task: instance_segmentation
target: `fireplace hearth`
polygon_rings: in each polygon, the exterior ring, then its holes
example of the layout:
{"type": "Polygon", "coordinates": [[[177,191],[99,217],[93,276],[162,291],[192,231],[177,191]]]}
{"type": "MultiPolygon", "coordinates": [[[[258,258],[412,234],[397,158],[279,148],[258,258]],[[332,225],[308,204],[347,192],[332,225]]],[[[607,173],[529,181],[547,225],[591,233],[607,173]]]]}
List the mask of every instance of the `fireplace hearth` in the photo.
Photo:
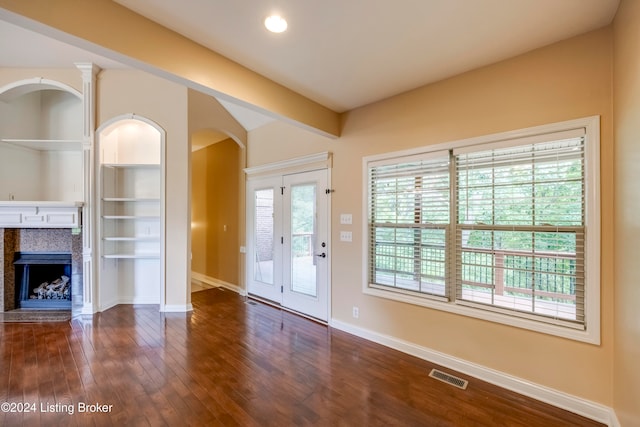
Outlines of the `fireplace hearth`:
{"type": "Polygon", "coordinates": [[[72,257],[70,253],[47,252],[16,252],[14,257],[16,308],[27,309],[71,309],[71,290],[71,273],[72,257]]]}

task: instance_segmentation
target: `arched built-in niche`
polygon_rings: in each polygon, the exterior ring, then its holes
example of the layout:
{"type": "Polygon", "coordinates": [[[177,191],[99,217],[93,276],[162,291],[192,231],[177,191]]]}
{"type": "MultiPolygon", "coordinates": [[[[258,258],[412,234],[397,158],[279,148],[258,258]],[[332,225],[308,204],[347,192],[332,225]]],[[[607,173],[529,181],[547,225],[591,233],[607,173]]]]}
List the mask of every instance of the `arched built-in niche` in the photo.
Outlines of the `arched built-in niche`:
{"type": "Polygon", "coordinates": [[[56,81],[38,78],[19,81],[0,87],[0,201],[52,201],[75,202],[83,201],[84,197],[83,150],[83,98],[81,93],[69,86],[56,81]]]}
{"type": "Polygon", "coordinates": [[[164,199],[164,158],[165,132],[158,124],[144,117],[131,114],[114,118],[101,125],[97,132],[97,165],[98,223],[100,268],[97,283],[99,299],[98,310],[102,311],[118,304],[159,304],[164,307],[165,284],[164,275],[164,199]]]}

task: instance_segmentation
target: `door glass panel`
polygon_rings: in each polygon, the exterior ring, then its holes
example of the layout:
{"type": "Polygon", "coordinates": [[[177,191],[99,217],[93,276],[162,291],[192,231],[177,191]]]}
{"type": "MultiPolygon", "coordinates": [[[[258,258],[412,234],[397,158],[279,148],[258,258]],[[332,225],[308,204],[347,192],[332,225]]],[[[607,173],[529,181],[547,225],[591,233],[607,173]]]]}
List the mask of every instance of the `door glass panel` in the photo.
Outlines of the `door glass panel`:
{"type": "Polygon", "coordinates": [[[269,284],[273,284],[274,259],[273,261],[274,230],[274,189],[255,190],[255,219],[254,224],[255,228],[254,233],[255,238],[254,247],[255,249],[254,280],[269,284]]]}
{"type": "Polygon", "coordinates": [[[291,187],[291,291],[317,297],[316,271],[314,251],[316,236],[316,184],[304,184],[291,187]]]}

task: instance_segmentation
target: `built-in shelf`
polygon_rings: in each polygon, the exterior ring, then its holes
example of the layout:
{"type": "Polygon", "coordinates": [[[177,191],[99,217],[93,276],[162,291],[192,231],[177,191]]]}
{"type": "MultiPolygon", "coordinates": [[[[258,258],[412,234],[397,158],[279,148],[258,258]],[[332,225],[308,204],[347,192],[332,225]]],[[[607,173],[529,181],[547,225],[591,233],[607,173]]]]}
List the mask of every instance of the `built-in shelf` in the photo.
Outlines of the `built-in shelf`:
{"type": "Polygon", "coordinates": [[[153,242],[160,240],[160,236],[129,236],[131,237],[124,236],[103,237],[103,240],[107,241],[120,242],[135,242],[139,241],[142,242],[146,241],[153,242]]]}
{"type": "Polygon", "coordinates": [[[136,254],[118,253],[114,253],[112,254],[107,254],[103,255],[103,258],[108,259],[159,259],[160,255],[157,253],[140,253],[136,254]]]}
{"type": "Polygon", "coordinates": [[[144,215],[146,216],[138,215],[106,215],[102,216],[104,219],[121,220],[160,220],[159,216],[151,215],[144,215]]]}
{"type": "Polygon", "coordinates": [[[76,208],[81,207],[85,204],[80,201],[66,201],[44,200],[30,201],[32,200],[4,200],[0,202],[0,207],[26,207],[41,208],[45,207],[68,208],[76,208]]]}
{"type": "Polygon", "coordinates": [[[160,198],[140,198],[118,197],[106,197],[102,199],[102,200],[106,202],[160,202],[160,198]]]}
{"type": "Polygon", "coordinates": [[[142,169],[146,168],[155,169],[159,169],[160,165],[158,164],[142,163],[106,163],[101,165],[104,167],[109,168],[129,168],[142,169]]]}
{"type": "MultiPolygon", "coordinates": [[[[84,105],[82,93],[65,84],[40,77],[11,82],[4,86],[1,100],[0,129],[0,162],[4,179],[0,197],[10,200],[49,201],[66,201],[85,200],[85,185],[88,181],[89,164],[84,164],[85,158],[83,151],[85,139],[85,113],[90,106],[84,105]]],[[[63,212],[56,213],[54,218],[25,212],[17,224],[17,217],[9,215],[8,222],[12,225],[31,227],[80,227],[77,209],[67,215],[63,212]]],[[[37,208],[45,206],[39,204],[37,208]]]]}

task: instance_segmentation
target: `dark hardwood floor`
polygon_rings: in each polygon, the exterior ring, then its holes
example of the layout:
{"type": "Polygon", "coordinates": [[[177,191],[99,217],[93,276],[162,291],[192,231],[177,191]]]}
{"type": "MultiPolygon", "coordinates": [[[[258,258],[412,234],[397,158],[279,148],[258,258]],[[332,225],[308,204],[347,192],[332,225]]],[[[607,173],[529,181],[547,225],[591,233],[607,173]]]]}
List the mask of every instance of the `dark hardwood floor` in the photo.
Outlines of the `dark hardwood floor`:
{"type": "Polygon", "coordinates": [[[308,426],[592,426],[601,424],[471,378],[467,390],[461,390],[428,377],[432,364],[260,303],[250,302],[230,291],[208,290],[193,294],[194,313],[161,315],[156,307],[119,306],[94,316],[93,322],[74,320],[70,323],[0,324],[0,402],[19,412],[0,412],[0,425],[5,426],[138,426],[308,426]],[[87,409],[107,411],[89,413],[87,409]]]}

